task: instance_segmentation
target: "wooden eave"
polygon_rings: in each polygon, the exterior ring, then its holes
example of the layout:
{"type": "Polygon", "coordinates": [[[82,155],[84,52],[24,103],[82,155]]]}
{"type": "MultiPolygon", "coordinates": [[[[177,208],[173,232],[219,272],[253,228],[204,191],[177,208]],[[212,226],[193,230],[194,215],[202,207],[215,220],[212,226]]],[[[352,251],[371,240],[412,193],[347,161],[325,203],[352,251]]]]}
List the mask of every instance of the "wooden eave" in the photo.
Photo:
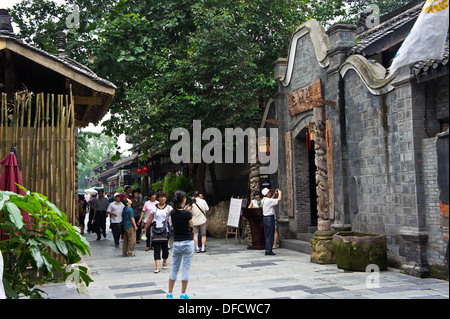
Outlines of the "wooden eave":
{"type": "MultiPolygon", "coordinates": [[[[65,81],[62,85],[67,91],[71,85],[75,104],[75,118],[77,126],[87,126],[90,122],[95,124],[101,120],[112,100],[115,94],[116,87],[110,82],[99,77],[85,67],[72,60],[66,59],[66,60],[30,46],[14,38],[1,36],[0,39],[0,51],[5,51],[6,55],[16,54],[50,71],[47,72],[54,72],[62,76],[65,81]]],[[[43,92],[46,93],[54,93],[52,92],[43,92]]]]}

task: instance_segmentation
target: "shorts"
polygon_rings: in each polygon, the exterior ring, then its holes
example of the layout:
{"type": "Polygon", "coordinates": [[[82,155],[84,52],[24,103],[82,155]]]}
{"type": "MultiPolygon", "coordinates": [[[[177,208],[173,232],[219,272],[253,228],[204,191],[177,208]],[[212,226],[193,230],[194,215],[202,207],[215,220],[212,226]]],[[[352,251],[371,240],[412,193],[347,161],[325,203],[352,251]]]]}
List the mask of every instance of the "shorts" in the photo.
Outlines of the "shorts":
{"type": "Polygon", "coordinates": [[[200,232],[202,235],[206,235],[207,225],[207,223],[204,223],[204,224],[196,226],[194,224],[193,229],[193,233],[196,234],[200,232]]]}

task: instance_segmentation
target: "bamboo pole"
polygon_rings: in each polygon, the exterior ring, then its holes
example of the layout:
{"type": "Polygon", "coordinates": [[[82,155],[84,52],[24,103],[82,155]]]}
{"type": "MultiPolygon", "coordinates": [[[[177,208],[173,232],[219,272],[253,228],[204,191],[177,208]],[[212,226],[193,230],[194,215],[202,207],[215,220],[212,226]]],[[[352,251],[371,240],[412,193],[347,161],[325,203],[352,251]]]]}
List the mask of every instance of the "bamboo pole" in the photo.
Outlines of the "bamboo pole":
{"type": "Polygon", "coordinates": [[[28,98],[27,109],[28,116],[27,121],[27,162],[26,179],[25,179],[27,184],[25,187],[29,189],[31,188],[31,175],[30,166],[32,153],[31,152],[31,136],[30,136],[32,132],[31,123],[31,114],[32,98],[32,94],[30,94],[28,98]]]}
{"type": "Polygon", "coordinates": [[[51,189],[50,196],[51,202],[55,203],[56,195],[56,182],[54,178],[54,172],[56,169],[55,161],[54,156],[54,150],[55,146],[54,143],[54,139],[55,111],[55,106],[54,101],[55,103],[55,97],[53,93],[51,96],[51,133],[50,131],[51,136],[51,140],[50,157],[51,161],[48,163],[51,163],[50,172],[50,183],[51,189]]]}
{"type": "Polygon", "coordinates": [[[33,160],[35,164],[35,179],[34,183],[35,187],[35,192],[41,192],[39,188],[40,184],[39,164],[40,158],[39,153],[40,155],[40,126],[41,110],[43,102],[42,98],[43,96],[42,94],[38,94],[39,98],[39,104],[36,105],[37,109],[36,132],[36,146],[35,151],[33,154],[33,160]]]}
{"type": "Polygon", "coordinates": [[[7,147],[8,145],[8,120],[7,101],[7,95],[5,95],[4,102],[4,106],[3,111],[4,109],[3,118],[4,137],[4,148],[3,152],[5,157],[8,151],[7,147]]]}
{"type": "Polygon", "coordinates": [[[15,99],[14,97],[12,104],[13,106],[12,121],[11,125],[12,141],[12,146],[16,146],[17,138],[17,127],[16,122],[18,119],[17,114],[18,104],[17,106],[18,100],[18,95],[17,91],[14,95],[15,99]]]}
{"type": "Polygon", "coordinates": [[[60,196],[60,209],[64,212],[66,212],[64,203],[65,205],[64,194],[65,190],[64,175],[64,169],[65,167],[64,162],[65,158],[64,157],[65,153],[64,146],[64,131],[65,113],[64,96],[62,95],[60,96],[61,112],[61,119],[59,128],[60,132],[60,167],[59,171],[60,177],[60,191],[61,189],[60,196]]]}
{"type": "Polygon", "coordinates": [[[37,133],[38,117],[40,100],[40,96],[36,95],[35,115],[34,120],[32,139],[32,152],[30,155],[31,165],[31,169],[30,176],[31,174],[30,189],[32,191],[36,191],[36,166],[34,154],[36,154],[37,145],[37,133]]]}
{"type": "Polygon", "coordinates": [[[40,180],[39,181],[40,183],[39,188],[39,192],[47,196],[47,193],[44,188],[44,180],[45,176],[44,175],[45,153],[45,142],[44,138],[45,138],[44,134],[45,120],[45,98],[44,93],[41,93],[41,98],[42,104],[41,102],[40,112],[41,114],[39,131],[40,137],[40,143],[38,151],[36,155],[39,158],[37,158],[39,165],[40,180]]]}
{"type": "Polygon", "coordinates": [[[50,95],[51,94],[47,93],[46,106],[46,126],[45,130],[46,136],[46,150],[45,154],[46,158],[45,173],[46,187],[46,196],[49,198],[51,191],[50,184],[49,169],[49,167],[51,171],[50,145],[50,127],[49,129],[50,118],[49,111],[50,95]]]}
{"type": "Polygon", "coordinates": [[[73,109],[72,108],[71,91],[69,91],[69,95],[67,95],[68,115],[67,127],[68,137],[67,147],[68,149],[68,161],[67,165],[68,177],[67,175],[68,180],[69,192],[68,194],[69,210],[71,213],[70,223],[73,225],[75,224],[75,214],[74,205],[75,201],[74,194],[77,191],[74,189],[73,176],[73,162],[72,145],[73,133],[71,127],[73,109]]]}
{"type": "Polygon", "coordinates": [[[72,219],[72,212],[70,208],[71,203],[70,199],[72,191],[70,185],[70,181],[68,177],[70,168],[69,164],[70,156],[68,148],[68,134],[67,130],[70,113],[70,109],[68,101],[68,96],[66,93],[65,98],[65,118],[63,130],[65,135],[64,144],[64,164],[65,162],[64,171],[64,180],[65,192],[64,197],[65,195],[64,202],[65,210],[68,219],[72,219]]]}
{"type": "Polygon", "coordinates": [[[20,143],[19,150],[18,150],[21,155],[19,158],[19,167],[22,171],[22,175],[25,170],[25,165],[22,165],[25,163],[23,159],[25,152],[23,148],[24,146],[24,122],[26,105],[27,97],[27,93],[25,93],[21,96],[20,103],[20,130],[19,128],[20,134],[20,143]]]}
{"type": "MultiPolygon", "coordinates": [[[[1,100],[0,117],[0,132],[1,134],[4,130],[3,126],[4,126],[3,116],[4,110],[3,112],[5,101],[5,93],[2,93],[1,100]]],[[[1,148],[1,153],[2,159],[4,156],[4,152],[5,154],[4,147],[4,140],[3,138],[0,140],[1,148]]],[[[3,136],[3,134],[1,135],[3,136]]]]}
{"type": "MultiPolygon", "coordinates": [[[[56,181],[55,179],[56,191],[57,205],[60,209],[60,192],[61,194],[60,187],[60,178],[59,174],[60,170],[60,151],[59,153],[60,145],[60,140],[61,136],[57,136],[60,134],[57,134],[56,139],[56,164],[55,175],[56,181]]],[[[60,95],[58,95],[57,100],[57,119],[56,123],[55,132],[58,133],[61,119],[61,112],[60,95]]]]}
{"type": "MultiPolygon", "coordinates": [[[[76,156],[75,151],[75,115],[74,102],[72,92],[72,85],[70,85],[70,92],[71,114],[71,131],[70,129],[71,135],[71,159],[72,181],[72,186],[74,193],[72,199],[73,197],[73,206],[74,216],[76,213],[76,209],[78,198],[78,186],[76,182],[76,164],[75,160],[76,156]]],[[[74,219],[71,223],[75,226],[76,222],[74,219]]]]}

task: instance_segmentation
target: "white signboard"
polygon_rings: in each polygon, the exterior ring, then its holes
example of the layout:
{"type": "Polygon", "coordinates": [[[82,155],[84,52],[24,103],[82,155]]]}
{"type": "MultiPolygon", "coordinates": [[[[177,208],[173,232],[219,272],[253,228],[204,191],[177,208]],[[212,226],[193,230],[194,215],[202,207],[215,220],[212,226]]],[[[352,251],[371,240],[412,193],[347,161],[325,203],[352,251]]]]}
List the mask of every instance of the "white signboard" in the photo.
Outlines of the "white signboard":
{"type": "Polygon", "coordinates": [[[227,226],[234,227],[236,228],[239,227],[239,223],[240,219],[242,204],[243,199],[238,199],[232,198],[230,202],[229,213],[227,224],[227,226]]]}

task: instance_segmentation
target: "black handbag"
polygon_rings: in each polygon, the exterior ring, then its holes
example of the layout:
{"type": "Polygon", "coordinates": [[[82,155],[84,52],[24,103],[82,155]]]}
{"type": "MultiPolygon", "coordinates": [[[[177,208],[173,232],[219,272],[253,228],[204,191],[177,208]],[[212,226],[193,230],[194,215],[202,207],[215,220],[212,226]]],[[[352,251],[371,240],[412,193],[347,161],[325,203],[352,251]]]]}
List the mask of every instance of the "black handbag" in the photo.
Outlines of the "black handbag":
{"type": "Polygon", "coordinates": [[[169,214],[167,212],[165,221],[163,227],[156,227],[154,226],[152,230],[152,241],[166,241],[168,240],[167,223],[169,214]]]}

